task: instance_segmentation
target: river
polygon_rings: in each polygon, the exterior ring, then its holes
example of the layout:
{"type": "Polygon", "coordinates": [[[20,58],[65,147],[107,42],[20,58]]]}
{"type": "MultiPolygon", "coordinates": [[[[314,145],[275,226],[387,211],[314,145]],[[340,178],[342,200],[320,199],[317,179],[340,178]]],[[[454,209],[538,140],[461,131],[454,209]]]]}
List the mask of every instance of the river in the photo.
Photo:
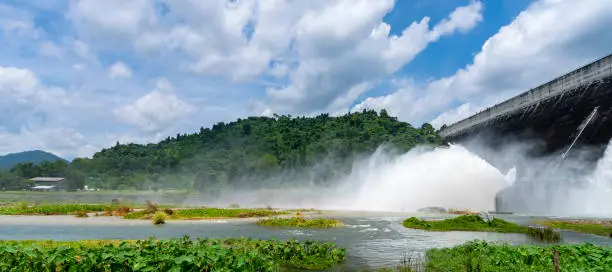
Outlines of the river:
{"type": "MultiPolygon", "coordinates": [[[[93,217],[82,219],[71,216],[0,216],[0,240],[70,240],[93,239],[118,239],[177,238],[187,235],[191,237],[212,238],[247,237],[266,239],[274,238],[284,240],[294,238],[301,240],[312,239],[330,241],[341,247],[347,248],[347,259],[346,266],[348,270],[394,266],[400,262],[403,256],[419,256],[430,248],[451,247],[475,239],[506,242],[512,244],[520,244],[533,243],[525,235],[475,232],[430,232],[405,228],[400,224],[405,218],[415,215],[427,219],[439,219],[449,216],[443,215],[434,215],[399,213],[361,212],[324,212],[322,216],[331,216],[342,220],[345,224],[344,228],[320,230],[307,230],[261,227],[254,224],[253,220],[234,220],[170,221],[164,226],[154,226],[149,221],[131,220],[109,217],[93,217]]],[[[589,242],[595,244],[612,246],[612,239],[590,235],[567,232],[562,232],[564,243],[578,243],[589,242]]],[[[497,217],[516,222],[523,223],[539,218],[526,216],[506,215],[497,215],[497,217]]]]}

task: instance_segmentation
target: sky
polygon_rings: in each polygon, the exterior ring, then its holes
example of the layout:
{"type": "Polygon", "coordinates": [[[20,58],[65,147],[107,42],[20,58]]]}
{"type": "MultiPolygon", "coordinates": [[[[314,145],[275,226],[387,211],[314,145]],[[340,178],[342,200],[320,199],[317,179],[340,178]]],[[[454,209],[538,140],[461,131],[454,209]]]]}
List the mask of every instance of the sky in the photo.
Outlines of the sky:
{"type": "Polygon", "coordinates": [[[414,0],[153,0],[0,0],[0,154],[39,149],[68,158],[87,157],[117,142],[150,143],[181,133],[190,133],[217,123],[253,116],[269,116],[273,114],[310,115],[325,113],[336,115],[364,109],[386,109],[392,115],[415,126],[428,122],[437,127],[455,122],[612,52],[612,1],[608,0],[440,0],[436,1],[414,0]]]}

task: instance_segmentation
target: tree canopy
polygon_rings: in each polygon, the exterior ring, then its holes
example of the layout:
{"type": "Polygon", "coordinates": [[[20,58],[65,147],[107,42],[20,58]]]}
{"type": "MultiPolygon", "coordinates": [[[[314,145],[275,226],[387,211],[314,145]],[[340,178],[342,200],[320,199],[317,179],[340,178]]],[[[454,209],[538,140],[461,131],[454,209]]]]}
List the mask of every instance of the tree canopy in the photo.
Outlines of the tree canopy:
{"type": "Polygon", "coordinates": [[[220,122],[209,128],[202,128],[196,133],[175,135],[155,144],[117,144],[94,154],[92,158],[77,158],[64,167],[58,163],[56,170],[48,170],[48,163],[38,165],[20,164],[0,176],[0,183],[4,179],[13,183],[15,177],[26,178],[36,175],[58,171],[78,177],[93,187],[109,189],[144,189],[171,188],[194,189],[202,191],[218,189],[225,186],[258,187],[275,184],[298,182],[298,178],[308,174],[310,180],[319,183],[327,183],[348,172],[356,156],[370,153],[383,144],[390,145],[402,153],[418,145],[440,145],[441,139],[430,124],[423,124],[419,129],[390,116],[383,110],[380,114],[371,109],[335,117],[324,114],[313,117],[294,117],[287,115],[268,117],[249,117],[228,123],[220,122]]]}

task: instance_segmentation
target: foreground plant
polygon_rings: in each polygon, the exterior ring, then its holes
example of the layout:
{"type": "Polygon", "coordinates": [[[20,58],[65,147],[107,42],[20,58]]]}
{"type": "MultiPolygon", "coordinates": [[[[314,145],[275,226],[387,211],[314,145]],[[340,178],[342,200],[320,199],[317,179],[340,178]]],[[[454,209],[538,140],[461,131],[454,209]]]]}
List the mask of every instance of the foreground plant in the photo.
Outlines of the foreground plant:
{"type": "Polygon", "coordinates": [[[329,243],[314,241],[300,242],[296,240],[287,241],[239,239],[217,240],[198,239],[194,240],[185,237],[181,239],[165,240],[121,241],[92,241],[70,242],[29,241],[23,242],[0,242],[0,271],[277,271],[280,267],[324,270],[344,262],[346,251],[329,243]]]}
{"type": "Polygon", "coordinates": [[[304,218],[297,216],[299,217],[285,218],[278,218],[262,219],[257,222],[258,225],[265,226],[290,227],[305,228],[329,228],[342,227],[343,223],[339,220],[335,219],[319,218],[304,218]]]}
{"type": "Polygon", "coordinates": [[[498,244],[481,241],[473,241],[453,248],[435,249],[429,250],[426,254],[426,270],[431,272],[456,271],[555,271],[554,256],[556,251],[558,255],[558,264],[561,271],[612,271],[612,248],[596,246],[588,243],[577,245],[557,245],[544,247],[531,245],[513,246],[505,244],[498,244]]]}

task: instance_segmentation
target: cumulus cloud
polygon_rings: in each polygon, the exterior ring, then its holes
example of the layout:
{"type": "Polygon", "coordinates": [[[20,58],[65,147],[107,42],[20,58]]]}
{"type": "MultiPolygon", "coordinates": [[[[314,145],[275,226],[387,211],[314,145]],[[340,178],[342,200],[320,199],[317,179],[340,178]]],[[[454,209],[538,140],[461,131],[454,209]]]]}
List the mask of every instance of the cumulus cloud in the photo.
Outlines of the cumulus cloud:
{"type": "Polygon", "coordinates": [[[393,114],[405,120],[427,121],[433,119],[438,126],[444,123],[449,124],[479,110],[543,83],[575,68],[594,60],[594,56],[603,56],[609,53],[609,44],[612,44],[612,33],[606,29],[612,24],[612,2],[595,0],[575,1],[541,0],[534,3],[521,13],[509,24],[503,27],[485,42],[480,52],[476,54],[472,63],[459,70],[452,76],[435,80],[422,87],[401,88],[396,92],[385,96],[368,98],[354,108],[355,110],[363,108],[386,108],[393,114]],[[450,108],[454,103],[459,108],[450,108]],[[443,111],[437,118],[434,114],[443,111]]]}
{"type": "Polygon", "coordinates": [[[110,66],[108,70],[108,77],[112,79],[113,78],[128,78],[132,76],[132,71],[130,67],[129,67],[124,63],[120,61],[117,61],[110,66]]]}
{"type": "Polygon", "coordinates": [[[451,34],[457,29],[466,30],[475,26],[481,19],[482,4],[476,0],[467,6],[457,8],[450,17],[437,24],[430,31],[429,24],[430,18],[426,17],[410,25],[398,36],[390,34],[390,26],[381,20],[393,5],[391,1],[379,1],[377,5],[366,5],[371,2],[338,1],[316,14],[312,14],[299,21],[298,26],[297,41],[299,49],[300,61],[298,68],[291,72],[291,84],[283,88],[267,90],[273,107],[282,111],[295,110],[301,111],[316,110],[336,111],[348,108],[356,98],[368,89],[367,87],[383,77],[394,73],[409,62],[430,43],[438,40],[441,36],[451,34]],[[360,23],[349,24],[353,19],[360,23]]]}
{"type": "Polygon", "coordinates": [[[134,125],[147,132],[159,132],[164,130],[171,126],[174,122],[194,112],[196,107],[180,99],[174,92],[173,88],[167,80],[159,79],[154,90],[146,94],[130,104],[124,105],[112,111],[118,119],[126,123],[134,125]]]}
{"type": "Polygon", "coordinates": [[[103,1],[91,0],[71,0],[69,6],[67,16],[83,37],[95,39],[99,41],[104,40],[120,38],[128,38],[134,35],[137,35],[144,25],[151,24],[156,21],[155,11],[154,6],[155,2],[151,0],[134,0],[130,1],[116,0],[107,0],[103,1]]]}
{"type": "Polygon", "coordinates": [[[105,33],[114,29],[118,36],[130,32],[130,39],[126,39],[140,54],[152,54],[177,53],[185,57],[178,64],[181,68],[198,74],[220,76],[239,81],[252,80],[263,74],[269,74],[278,78],[288,77],[289,83],[283,86],[268,89],[265,103],[269,109],[278,112],[302,112],[346,110],[356,98],[383,77],[392,74],[409,62],[430,43],[445,35],[467,31],[481,21],[483,5],[480,1],[474,1],[453,11],[448,17],[430,28],[430,17],[425,17],[411,24],[398,35],[391,35],[391,26],[383,21],[384,16],[392,10],[395,4],[393,0],[281,1],[163,1],[164,13],[155,12],[153,1],[135,1],[139,3],[118,5],[86,0],[80,0],[71,5],[71,14],[83,20],[85,25],[95,25],[98,32],[105,33]],[[108,13],[131,14],[132,20],[121,20],[111,23],[95,14],[86,15],[103,6],[108,13]]]}
{"type": "Polygon", "coordinates": [[[71,157],[79,155],[91,155],[94,141],[85,137],[72,126],[77,126],[82,118],[86,118],[80,113],[88,113],[95,112],[100,107],[97,103],[102,101],[94,99],[87,99],[78,94],[56,86],[49,86],[42,83],[35,73],[30,70],[16,67],[0,67],[0,118],[0,143],[0,154],[35,149],[44,149],[64,156],[71,157]]]}

